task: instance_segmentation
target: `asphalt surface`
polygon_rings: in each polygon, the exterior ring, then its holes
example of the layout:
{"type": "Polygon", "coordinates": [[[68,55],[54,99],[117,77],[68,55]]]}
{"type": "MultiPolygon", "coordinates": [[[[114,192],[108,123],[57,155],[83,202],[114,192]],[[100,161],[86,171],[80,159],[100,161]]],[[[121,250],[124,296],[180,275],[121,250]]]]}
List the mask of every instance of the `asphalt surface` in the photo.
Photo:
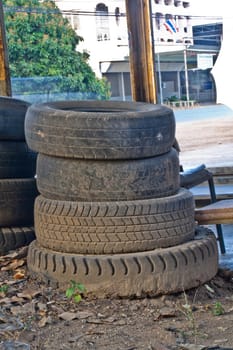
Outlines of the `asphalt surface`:
{"type": "Polygon", "coordinates": [[[223,118],[229,116],[233,116],[233,110],[228,107],[224,105],[218,104],[214,105],[203,105],[197,106],[193,108],[187,109],[174,109],[175,118],[177,123],[182,122],[186,122],[202,120],[208,119],[223,118]]]}

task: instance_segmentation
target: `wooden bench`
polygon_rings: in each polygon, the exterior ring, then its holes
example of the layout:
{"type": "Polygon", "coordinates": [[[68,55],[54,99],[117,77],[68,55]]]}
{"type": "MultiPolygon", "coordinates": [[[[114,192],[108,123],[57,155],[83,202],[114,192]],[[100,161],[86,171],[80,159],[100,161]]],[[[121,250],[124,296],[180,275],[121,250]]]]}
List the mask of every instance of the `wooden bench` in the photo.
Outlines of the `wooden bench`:
{"type": "Polygon", "coordinates": [[[233,224],[233,199],[229,199],[227,200],[221,200],[203,207],[195,209],[195,219],[198,223],[199,224],[203,225],[210,224],[233,224]]]}
{"type": "MultiPolygon", "coordinates": [[[[215,185],[213,179],[213,174],[208,170],[204,164],[201,165],[195,168],[190,169],[186,171],[181,170],[180,177],[180,185],[185,188],[190,189],[204,182],[208,182],[209,190],[209,197],[211,205],[216,204],[214,203],[218,202],[215,189],[215,185]]],[[[225,255],[226,249],[225,251],[225,246],[221,223],[217,222],[215,222],[217,231],[217,238],[219,242],[220,246],[221,253],[225,255]]],[[[200,225],[199,219],[198,221],[196,217],[196,219],[200,225]]],[[[202,208],[206,208],[206,205],[205,207],[203,206],[202,208]]],[[[198,203],[195,200],[196,204],[198,203]]]]}

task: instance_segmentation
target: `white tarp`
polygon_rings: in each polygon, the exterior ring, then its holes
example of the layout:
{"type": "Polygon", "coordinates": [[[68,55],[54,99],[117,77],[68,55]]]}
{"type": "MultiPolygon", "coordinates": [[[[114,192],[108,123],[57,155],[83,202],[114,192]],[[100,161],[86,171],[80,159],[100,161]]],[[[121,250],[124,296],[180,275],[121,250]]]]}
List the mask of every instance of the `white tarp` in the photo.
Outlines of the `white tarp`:
{"type": "Polygon", "coordinates": [[[231,12],[230,5],[227,6],[226,1],[225,9],[226,13],[223,17],[223,39],[220,52],[218,56],[217,60],[211,72],[214,78],[216,86],[217,100],[216,102],[227,105],[229,108],[233,109],[233,64],[232,66],[233,58],[233,52],[232,48],[233,36],[233,16],[231,16],[231,12]],[[228,12],[227,10],[226,6],[228,8],[228,12]]]}

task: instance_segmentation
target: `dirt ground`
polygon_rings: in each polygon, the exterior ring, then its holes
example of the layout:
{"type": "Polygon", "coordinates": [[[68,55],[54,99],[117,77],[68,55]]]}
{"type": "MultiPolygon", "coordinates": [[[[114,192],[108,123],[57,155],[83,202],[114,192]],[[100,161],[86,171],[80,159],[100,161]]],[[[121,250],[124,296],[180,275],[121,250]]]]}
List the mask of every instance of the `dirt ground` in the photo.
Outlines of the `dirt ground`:
{"type": "Polygon", "coordinates": [[[233,117],[226,117],[219,119],[206,120],[198,121],[186,122],[176,123],[176,134],[180,144],[181,150],[185,152],[199,149],[203,149],[206,147],[214,145],[228,144],[233,142],[233,131],[232,129],[233,117]]]}
{"type": "Polygon", "coordinates": [[[229,270],[219,270],[218,275],[206,284],[191,290],[173,295],[165,295],[154,298],[134,299],[88,299],[84,294],[82,300],[78,303],[66,297],[65,293],[31,280],[28,276],[26,262],[27,246],[0,258],[0,291],[0,349],[17,349],[24,350],[33,349],[63,350],[68,349],[97,350],[140,350],[145,349],[149,350],[188,349],[194,350],[203,349],[233,349],[233,335],[232,331],[233,317],[233,272],[229,270]]]}
{"type": "MultiPolygon", "coordinates": [[[[72,298],[68,299],[64,293],[33,281],[28,276],[26,260],[27,252],[27,246],[0,258],[0,350],[12,350],[16,349],[25,350],[64,350],[74,349],[89,350],[93,349],[102,350],[150,350],[187,349],[191,350],[212,349],[233,349],[233,285],[232,281],[233,272],[228,270],[220,270],[215,278],[198,288],[174,295],[166,295],[154,298],[136,299],[101,299],[89,300],[84,294],[82,299],[78,304],[72,298]]],[[[207,146],[216,146],[216,144],[228,144],[232,146],[232,117],[225,120],[215,121],[213,125],[208,121],[204,122],[180,123],[177,129],[177,137],[183,152],[201,149],[207,146]]]]}
{"type": "Polygon", "coordinates": [[[199,165],[203,163],[210,167],[213,166],[221,166],[232,165],[233,161],[232,153],[233,145],[233,116],[217,119],[187,122],[177,123],[176,128],[176,136],[181,149],[180,158],[182,164],[187,168],[199,165]]]}

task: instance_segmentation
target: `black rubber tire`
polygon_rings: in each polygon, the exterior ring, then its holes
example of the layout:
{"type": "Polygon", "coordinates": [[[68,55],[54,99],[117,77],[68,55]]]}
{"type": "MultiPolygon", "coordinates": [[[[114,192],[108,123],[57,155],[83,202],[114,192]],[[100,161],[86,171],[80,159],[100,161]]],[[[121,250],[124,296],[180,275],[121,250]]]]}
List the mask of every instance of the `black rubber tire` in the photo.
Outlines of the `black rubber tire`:
{"type": "Polygon", "coordinates": [[[9,252],[10,250],[14,250],[23,246],[26,246],[30,244],[35,238],[35,232],[33,227],[3,227],[5,228],[0,228],[0,254],[5,254],[9,252]]]}
{"type": "Polygon", "coordinates": [[[179,160],[177,152],[173,149],[164,155],[137,160],[106,161],[96,160],[80,160],[55,157],[39,154],[37,162],[37,184],[39,192],[46,198],[62,200],[81,201],[105,201],[146,199],[170,196],[178,192],[180,179],[179,170],[179,160]]]}
{"type": "Polygon", "coordinates": [[[193,240],[178,246],[167,248],[135,253],[106,255],[76,255],[61,253],[43,248],[39,246],[36,240],[29,245],[27,261],[29,272],[29,276],[39,281],[41,280],[55,287],[59,287],[64,291],[69,285],[71,280],[84,284],[87,290],[87,295],[101,297],[105,297],[154,296],[164,294],[180,292],[200,285],[207,282],[216,275],[218,268],[218,251],[216,239],[213,233],[202,236],[198,235],[197,240],[193,240]]]}
{"type": "Polygon", "coordinates": [[[175,118],[172,110],[164,106],[138,102],[102,101],[59,101],[55,102],[33,105],[27,111],[25,122],[25,134],[27,142],[30,148],[36,151],[44,154],[71,158],[90,159],[134,159],[150,157],[162,154],[168,152],[174,143],[175,135],[175,118]]]}
{"type": "Polygon", "coordinates": [[[30,150],[25,142],[9,141],[0,141],[0,179],[17,178],[30,178],[35,176],[36,170],[36,162],[37,154],[33,151],[30,150]]]}
{"type": "Polygon", "coordinates": [[[34,203],[35,199],[38,194],[36,183],[36,179],[0,179],[0,227],[25,226],[29,226],[33,224],[34,220],[34,203]]]}
{"type": "Polygon", "coordinates": [[[25,136],[24,127],[25,117],[27,110],[30,105],[30,103],[21,100],[8,97],[0,97],[0,140],[10,140],[25,141],[25,136]]]}
{"type": "Polygon", "coordinates": [[[156,199],[136,201],[108,202],[79,202],[59,201],[46,199],[42,196],[36,197],[34,214],[35,220],[35,229],[38,243],[43,247],[57,251],[66,253],[83,254],[102,254],[125,253],[151,250],[157,248],[163,248],[180,244],[188,241],[194,238],[195,231],[194,208],[194,202],[192,193],[187,190],[181,189],[177,195],[156,199]]]}

